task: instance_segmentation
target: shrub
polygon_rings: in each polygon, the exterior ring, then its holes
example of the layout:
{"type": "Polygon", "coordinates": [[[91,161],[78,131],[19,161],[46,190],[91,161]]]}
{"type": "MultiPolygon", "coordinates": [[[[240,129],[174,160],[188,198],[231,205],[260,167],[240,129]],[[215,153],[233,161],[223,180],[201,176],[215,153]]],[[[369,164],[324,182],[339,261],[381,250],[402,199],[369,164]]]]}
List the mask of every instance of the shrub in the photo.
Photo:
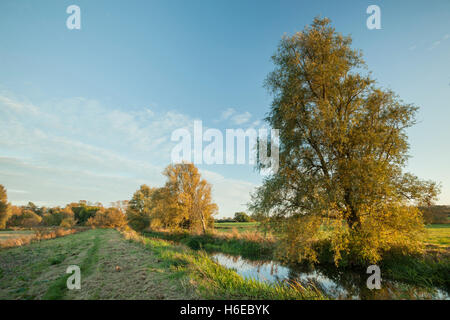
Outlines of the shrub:
{"type": "Polygon", "coordinates": [[[106,209],[102,209],[96,212],[95,216],[88,218],[87,225],[95,227],[106,228],[120,228],[124,227],[127,223],[125,214],[120,210],[116,208],[110,208],[106,209]]]}
{"type": "Polygon", "coordinates": [[[74,226],[76,223],[76,222],[73,217],[68,217],[64,219],[63,219],[60,224],[60,227],[66,228],[70,228],[74,226]]]}
{"type": "Polygon", "coordinates": [[[244,212],[236,212],[234,218],[235,221],[240,222],[251,222],[252,220],[252,218],[244,212]]]}

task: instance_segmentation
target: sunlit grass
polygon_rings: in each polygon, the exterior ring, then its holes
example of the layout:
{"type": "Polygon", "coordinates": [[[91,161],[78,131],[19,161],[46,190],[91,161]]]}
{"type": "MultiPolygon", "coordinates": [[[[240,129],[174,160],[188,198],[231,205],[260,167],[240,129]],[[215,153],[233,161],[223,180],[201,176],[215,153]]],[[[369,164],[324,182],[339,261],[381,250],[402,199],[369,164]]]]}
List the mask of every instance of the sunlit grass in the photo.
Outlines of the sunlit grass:
{"type": "MultiPolygon", "coordinates": [[[[426,226],[427,234],[426,243],[447,247],[450,247],[450,223],[448,224],[432,224],[426,226]]],[[[258,222],[224,222],[220,223],[215,223],[215,231],[220,234],[221,233],[238,233],[253,232],[257,233],[259,232],[258,228],[259,224],[258,222]]],[[[320,230],[320,238],[323,239],[328,237],[332,231],[331,227],[323,225],[320,230]]]]}
{"type": "Polygon", "coordinates": [[[435,225],[431,225],[427,226],[427,243],[429,243],[442,246],[446,246],[446,247],[450,246],[450,224],[433,224],[435,225]]]}
{"type": "Polygon", "coordinates": [[[217,299],[322,299],[326,298],[323,294],[313,287],[307,288],[297,285],[279,284],[272,284],[251,279],[245,279],[233,270],[228,269],[212,260],[206,252],[192,250],[183,245],[176,245],[165,240],[141,236],[131,231],[123,233],[126,238],[140,242],[160,258],[166,268],[170,268],[180,274],[184,273],[189,276],[189,284],[195,287],[198,293],[202,298],[217,299]]]}
{"type": "Polygon", "coordinates": [[[59,227],[40,227],[29,230],[0,231],[0,249],[5,248],[17,247],[19,246],[28,245],[33,242],[42,240],[46,240],[64,236],[78,232],[86,230],[86,228],[75,228],[67,229],[59,227]]]}
{"type": "Polygon", "coordinates": [[[0,241],[14,238],[18,238],[24,236],[30,235],[31,236],[35,234],[35,232],[31,230],[9,230],[7,231],[0,231],[0,241]]]}
{"type": "Polygon", "coordinates": [[[234,229],[239,232],[252,231],[256,231],[260,223],[256,222],[216,222],[214,226],[215,231],[218,232],[223,232],[225,233],[229,232],[233,232],[234,229]]]}

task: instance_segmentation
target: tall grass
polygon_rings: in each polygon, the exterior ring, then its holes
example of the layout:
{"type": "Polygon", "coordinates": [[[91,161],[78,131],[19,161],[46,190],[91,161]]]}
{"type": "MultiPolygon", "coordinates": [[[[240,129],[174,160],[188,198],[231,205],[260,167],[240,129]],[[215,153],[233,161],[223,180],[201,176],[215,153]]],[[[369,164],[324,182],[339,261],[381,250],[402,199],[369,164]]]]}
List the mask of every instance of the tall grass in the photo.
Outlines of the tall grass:
{"type": "Polygon", "coordinates": [[[222,252],[230,254],[239,255],[251,259],[273,258],[273,253],[275,241],[274,241],[273,237],[267,236],[257,232],[242,232],[234,231],[230,233],[219,233],[201,234],[197,235],[186,232],[177,232],[177,233],[165,231],[145,231],[144,235],[151,237],[178,242],[183,244],[195,250],[203,250],[211,252],[222,252]]]}
{"type": "MultiPolygon", "coordinates": [[[[275,254],[277,245],[274,237],[265,237],[259,232],[245,232],[241,233],[237,231],[225,233],[217,233],[202,235],[195,235],[185,232],[173,233],[166,231],[149,231],[144,233],[148,236],[184,244],[192,249],[213,252],[221,252],[233,255],[238,255],[251,260],[269,259],[278,260],[275,254]]],[[[438,287],[450,292],[450,254],[442,250],[429,250],[423,255],[406,255],[393,250],[385,253],[383,259],[379,264],[383,271],[383,277],[390,279],[424,287],[438,287]]],[[[336,270],[334,263],[332,250],[328,239],[321,239],[314,245],[317,250],[320,267],[325,270],[336,270]]],[[[343,260],[338,270],[364,272],[366,265],[345,262],[353,257],[347,256],[343,260]]]]}
{"type": "MultiPolygon", "coordinates": [[[[219,299],[325,299],[325,296],[319,291],[313,287],[305,288],[298,284],[281,283],[273,284],[258,281],[251,279],[245,279],[239,275],[233,270],[228,269],[220,265],[211,259],[206,252],[191,250],[184,245],[176,244],[160,239],[140,235],[130,230],[121,231],[125,238],[133,241],[137,241],[141,243],[150,250],[164,263],[165,267],[169,268],[182,274],[187,274],[189,278],[188,285],[194,286],[197,292],[202,298],[219,299]]],[[[208,236],[198,236],[198,240],[208,236]]]]}
{"type": "Polygon", "coordinates": [[[51,239],[60,237],[86,230],[88,228],[78,228],[66,229],[57,227],[55,228],[41,228],[33,229],[34,233],[29,235],[22,235],[18,234],[18,236],[13,238],[0,241],[0,249],[16,247],[30,244],[30,243],[38,241],[51,239]]]}
{"type": "Polygon", "coordinates": [[[385,257],[380,266],[384,272],[385,277],[397,280],[402,282],[414,284],[425,287],[438,287],[450,292],[450,257],[448,254],[440,252],[434,252],[436,253],[419,256],[408,256],[391,253],[385,257]]]}

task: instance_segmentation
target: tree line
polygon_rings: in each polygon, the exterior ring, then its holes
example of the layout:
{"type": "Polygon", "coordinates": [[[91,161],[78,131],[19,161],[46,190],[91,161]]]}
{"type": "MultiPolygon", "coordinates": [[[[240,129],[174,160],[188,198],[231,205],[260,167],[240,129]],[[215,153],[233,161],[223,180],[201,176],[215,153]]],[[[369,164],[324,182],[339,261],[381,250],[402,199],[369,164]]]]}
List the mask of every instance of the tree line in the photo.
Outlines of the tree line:
{"type": "Polygon", "coordinates": [[[173,231],[180,230],[186,230],[205,233],[215,225],[213,217],[217,212],[218,208],[216,204],[212,202],[211,191],[211,186],[206,180],[201,178],[199,171],[193,164],[184,163],[182,164],[170,165],[162,172],[167,178],[165,185],[160,188],[150,187],[144,184],[134,193],[130,201],[117,201],[110,207],[106,208],[100,203],[93,204],[83,201],[68,204],[64,207],[55,207],[51,208],[39,207],[31,202],[24,206],[15,206],[8,203],[6,189],[0,184],[0,229],[16,227],[58,226],[68,228],[76,226],[87,226],[107,228],[119,228],[129,225],[134,229],[140,231],[151,227],[156,228],[161,228],[173,231]]]}
{"type": "Polygon", "coordinates": [[[85,201],[80,201],[77,203],[70,203],[63,207],[40,207],[31,202],[23,206],[18,206],[12,205],[7,202],[6,189],[0,184],[0,229],[20,227],[18,228],[49,227],[56,226],[66,228],[71,228],[75,226],[87,226],[111,228],[119,228],[125,226],[127,222],[125,214],[121,207],[113,207],[105,208],[101,203],[91,204],[85,201]]]}

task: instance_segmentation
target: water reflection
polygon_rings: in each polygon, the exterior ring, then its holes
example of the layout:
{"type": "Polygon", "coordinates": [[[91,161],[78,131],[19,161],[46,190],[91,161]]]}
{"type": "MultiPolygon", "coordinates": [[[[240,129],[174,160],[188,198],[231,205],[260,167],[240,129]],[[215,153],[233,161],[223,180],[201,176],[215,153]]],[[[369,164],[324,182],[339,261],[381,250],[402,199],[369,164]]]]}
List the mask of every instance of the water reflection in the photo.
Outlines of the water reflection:
{"type": "Polygon", "coordinates": [[[359,273],[332,269],[305,267],[292,267],[284,266],[277,262],[261,260],[254,261],[243,258],[239,256],[233,256],[220,253],[212,254],[212,258],[225,267],[233,269],[239,274],[245,278],[250,278],[271,283],[295,280],[306,286],[313,285],[322,291],[331,298],[336,299],[441,299],[450,300],[450,295],[443,290],[435,289],[427,289],[394,281],[382,280],[382,288],[379,290],[369,290],[366,285],[368,275],[363,272],[359,273]]]}

